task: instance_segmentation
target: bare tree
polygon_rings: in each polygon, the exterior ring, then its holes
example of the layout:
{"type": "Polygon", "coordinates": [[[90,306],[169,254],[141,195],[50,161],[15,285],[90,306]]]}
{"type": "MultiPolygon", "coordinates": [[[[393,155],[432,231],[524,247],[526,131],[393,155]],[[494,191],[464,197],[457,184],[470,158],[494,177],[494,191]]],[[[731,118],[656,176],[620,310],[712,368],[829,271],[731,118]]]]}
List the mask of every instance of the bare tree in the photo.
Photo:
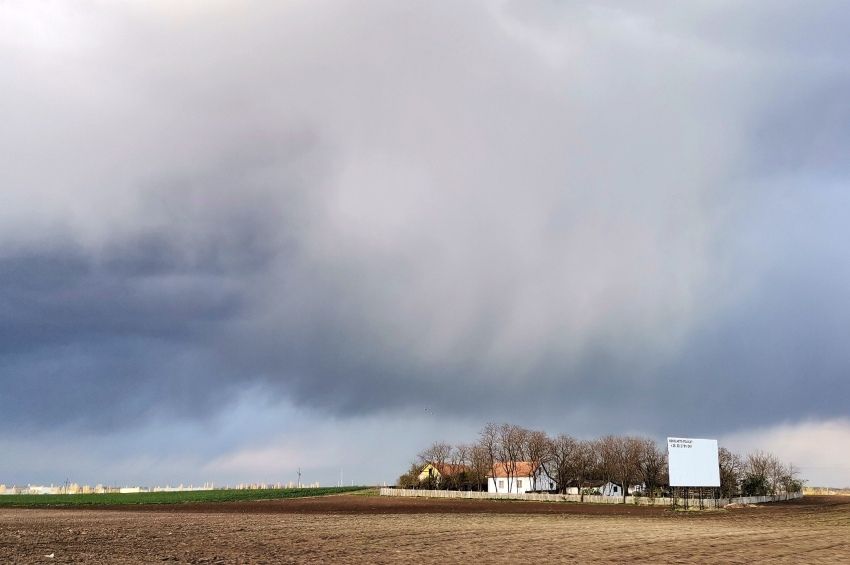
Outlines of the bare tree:
{"type": "Polygon", "coordinates": [[[793,463],[788,463],[785,468],[785,473],[782,478],[782,487],[787,499],[788,494],[802,491],[802,483],[799,479],[799,471],[793,463]]]}
{"type": "Polygon", "coordinates": [[[773,456],[762,451],[751,452],[747,457],[744,468],[744,476],[741,487],[743,496],[760,496],[769,494],[771,490],[770,478],[773,456]]]}
{"type": "Polygon", "coordinates": [[[518,467],[523,457],[523,448],[525,447],[528,430],[512,424],[505,423],[498,426],[498,437],[499,441],[498,445],[499,465],[505,472],[507,479],[507,487],[509,493],[511,491],[513,482],[516,480],[518,467]]]}
{"type": "Polygon", "coordinates": [[[544,469],[548,477],[556,484],[558,492],[562,494],[566,493],[568,483],[574,478],[575,472],[575,464],[576,454],[579,444],[574,438],[566,434],[561,434],[549,440],[549,454],[544,469]]]}
{"type": "Polygon", "coordinates": [[[725,498],[730,498],[734,496],[739,492],[744,464],[740,457],[736,454],[721,446],[718,452],[720,477],[720,484],[721,496],[725,498]]]}
{"type": "Polygon", "coordinates": [[[487,490],[487,475],[493,471],[493,463],[486,449],[480,445],[474,445],[471,450],[470,457],[471,474],[477,491],[487,490]]]}
{"type": "Polygon", "coordinates": [[[471,478],[470,467],[470,459],[473,446],[468,444],[459,444],[454,447],[450,460],[450,476],[447,482],[449,488],[461,490],[469,490],[469,482],[471,478]]]}
{"type": "Polygon", "coordinates": [[[583,440],[578,443],[576,450],[573,468],[574,477],[582,502],[586,484],[593,476],[599,474],[601,465],[597,442],[590,440],[583,440]]]}
{"type": "Polygon", "coordinates": [[[525,431],[523,439],[522,458],[529,463],[532,475],[532,489],[539,490],[539,480],[544,473],[543,468],[543,463],[550,457],[550,442],[548,437],[544,431],[525,431]]]}
{"type": "Polygon", "coordinates": [[[598,440],[598,444],[601,462],[601,468],[609,480],[622,486],[623,494],[623,503],[625,503],[629,487],[636,479],[640,460],[642,441],[638,438],[622,436],[613,436],[609,435],[598,440]]]}
{"type": "Polygon", "coordinates": [[[495,477],[496,463],[498,459],[500,451],[499,426],[494,423],[487,423],[481,431],[479,435],[479,440],[478,444],[480,451],[487,455],[488,469],[487,473],[493,475],[495,492],[498,492],[498,482],[495,477]]]}
{"type": "Polygon", "coordinates": [[[466,465],[469,463],[470,455],[472,448],[472,444],[465,443],[461,443],[456,445],[453,452],[453,461],[457,464],[462,465],[466,465]]]}
{"type": "Polygon", "coordinates": [[[770,494],[773,495],[779,494],[782,488],[787,471],[785,466],[774,454],[768,454],[767,471],[770,494]]]}
{"type": "Polygon", "coordinates": [[[450,459],[452,452],[452,447],[450,444],[443,442],[435,442],[426,449],[420,452],[417,457],[421,462],[435,465],[443,465],[450,459]]]}
{"type": "Polygon", "coordinates": [[[645,490],[650,497],[654,497],[661,485],[665,468],[667,463],[667,457],[666,453],[660,449],[654,440],[646,438],[642,439],[637,439],[639,446],[639,454],[637,470],[637,478],[643,483],[645,490]]]}

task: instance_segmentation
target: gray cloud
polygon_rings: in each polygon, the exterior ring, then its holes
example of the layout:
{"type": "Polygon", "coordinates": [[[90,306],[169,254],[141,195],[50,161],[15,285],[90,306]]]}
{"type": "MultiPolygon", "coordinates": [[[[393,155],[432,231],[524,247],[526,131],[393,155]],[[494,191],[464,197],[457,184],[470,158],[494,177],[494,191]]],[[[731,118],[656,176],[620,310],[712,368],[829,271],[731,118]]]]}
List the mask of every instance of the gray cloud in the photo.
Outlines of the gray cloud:
{"type": "Polygon", "coordinates": [[[790,5],[763,28],[759,9],[731,13],[715,4],[637,8],[616,3],[376,4],[270,4],[184,9],[162,4],[46,12],[10,5],[0,73],[16,87],[0,92],[2,208],[0,212],[0,422],[31,430],[56,425],[140,425],[155,419],[206,418],[223,410],[232,391],[260,385],[269,397],[336,415],[390,414],[425,405],[460,418],[572,423],[588,433],[636,429],[657,433],[674,425],[709,431],[769,423],[780,418],[837,415],[848,392],[841,378],[850,364],[836,335],[846,321],[845,200],[839,189],[846,177],[848,68],[840,55],[848,11],[840,4],[790,5]],[[829,397],[790,394],[804,386],[834,390],[829,397]],[[771,409],[750,406],[753,396],[762,396],[771,409]]]}

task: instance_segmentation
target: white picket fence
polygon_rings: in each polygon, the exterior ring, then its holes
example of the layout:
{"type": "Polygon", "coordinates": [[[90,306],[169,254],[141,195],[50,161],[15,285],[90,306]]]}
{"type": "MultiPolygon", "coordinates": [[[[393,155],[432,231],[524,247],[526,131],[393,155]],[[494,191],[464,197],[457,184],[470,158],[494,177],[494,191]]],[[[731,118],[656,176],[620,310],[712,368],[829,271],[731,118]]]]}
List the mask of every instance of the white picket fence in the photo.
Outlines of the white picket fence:
{"type": "MultiPolygon", "coordinates": [[[[391,496],[441,498],[486,499],[501,499],[552,502],[580,502],[592,504],[623,504],[623,496],[613,496],[585,495],[582,499],[581,495],[572,495],[537,493],[494,493],[470,491],[435,490],[413,489],[400,489],[384,487],[380,489],[380,496],[391,496]]],[[[759,496],[713,499],[703,499],[703,506],[707,508],[722,507],[729,503],[750,504],[756,504],[789,500],[802,498],[803,493],[789,493],[772,496],[759,496]]],[[[652,498],[627,496],[625,504],[641,505],[672,506],[672,499],[662,497],[652,498]]],[[[689,507],[698,507],[701,502],[697,499],[691,499],[687,501],[689,507]]],[[[679,499],[679,504],[683,504],[683,500],[679,499]]]]}

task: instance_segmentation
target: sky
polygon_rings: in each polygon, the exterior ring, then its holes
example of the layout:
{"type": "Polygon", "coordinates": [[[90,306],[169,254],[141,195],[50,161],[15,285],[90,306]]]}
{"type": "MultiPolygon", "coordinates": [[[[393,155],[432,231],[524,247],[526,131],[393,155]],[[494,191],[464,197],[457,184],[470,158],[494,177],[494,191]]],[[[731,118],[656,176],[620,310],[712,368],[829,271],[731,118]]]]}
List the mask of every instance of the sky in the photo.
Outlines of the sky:
{"type": "Polygon", "coordinates": [[[714,438],[741,453],[764,448],[795,464],[811,485],[850,486],[850,254],[850,34],[847,2],[588,2],[524,1],[144,2],[85,0],[73,3],[0,2],[0,454],[0,483],[216,484],[295,481],[300,467],[303,482],[392,483],[431,441],[470,442],[486,422],[507,422],[588,439],[609,433],[714,438]]]}

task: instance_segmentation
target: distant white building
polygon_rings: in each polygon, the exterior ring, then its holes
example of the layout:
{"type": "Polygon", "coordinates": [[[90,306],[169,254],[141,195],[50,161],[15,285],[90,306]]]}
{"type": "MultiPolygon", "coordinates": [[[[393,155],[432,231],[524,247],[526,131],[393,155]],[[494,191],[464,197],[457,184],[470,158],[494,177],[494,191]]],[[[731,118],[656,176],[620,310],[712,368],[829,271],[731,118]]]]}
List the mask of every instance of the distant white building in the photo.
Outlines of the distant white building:
{"type": "MultiPolygon", "coordinates": [[[[583,484],[582,489],[585,494],[607,496],[622,496],[622,488],[618,485],[609,481],[594,480],[596,481],[587,481],[583,484]]],[[[566,494],[575,495],[581,494],[579,487],[573,482],[566,488],[566,494]]]]}
{"type": "Polygon", "coordinates": [[[50,494],[62,494],[62,487],[52,485],[48,486],[40,485],[29,485],[24,493],[25,494],[35,494],[39,495],[50,494]]]}

